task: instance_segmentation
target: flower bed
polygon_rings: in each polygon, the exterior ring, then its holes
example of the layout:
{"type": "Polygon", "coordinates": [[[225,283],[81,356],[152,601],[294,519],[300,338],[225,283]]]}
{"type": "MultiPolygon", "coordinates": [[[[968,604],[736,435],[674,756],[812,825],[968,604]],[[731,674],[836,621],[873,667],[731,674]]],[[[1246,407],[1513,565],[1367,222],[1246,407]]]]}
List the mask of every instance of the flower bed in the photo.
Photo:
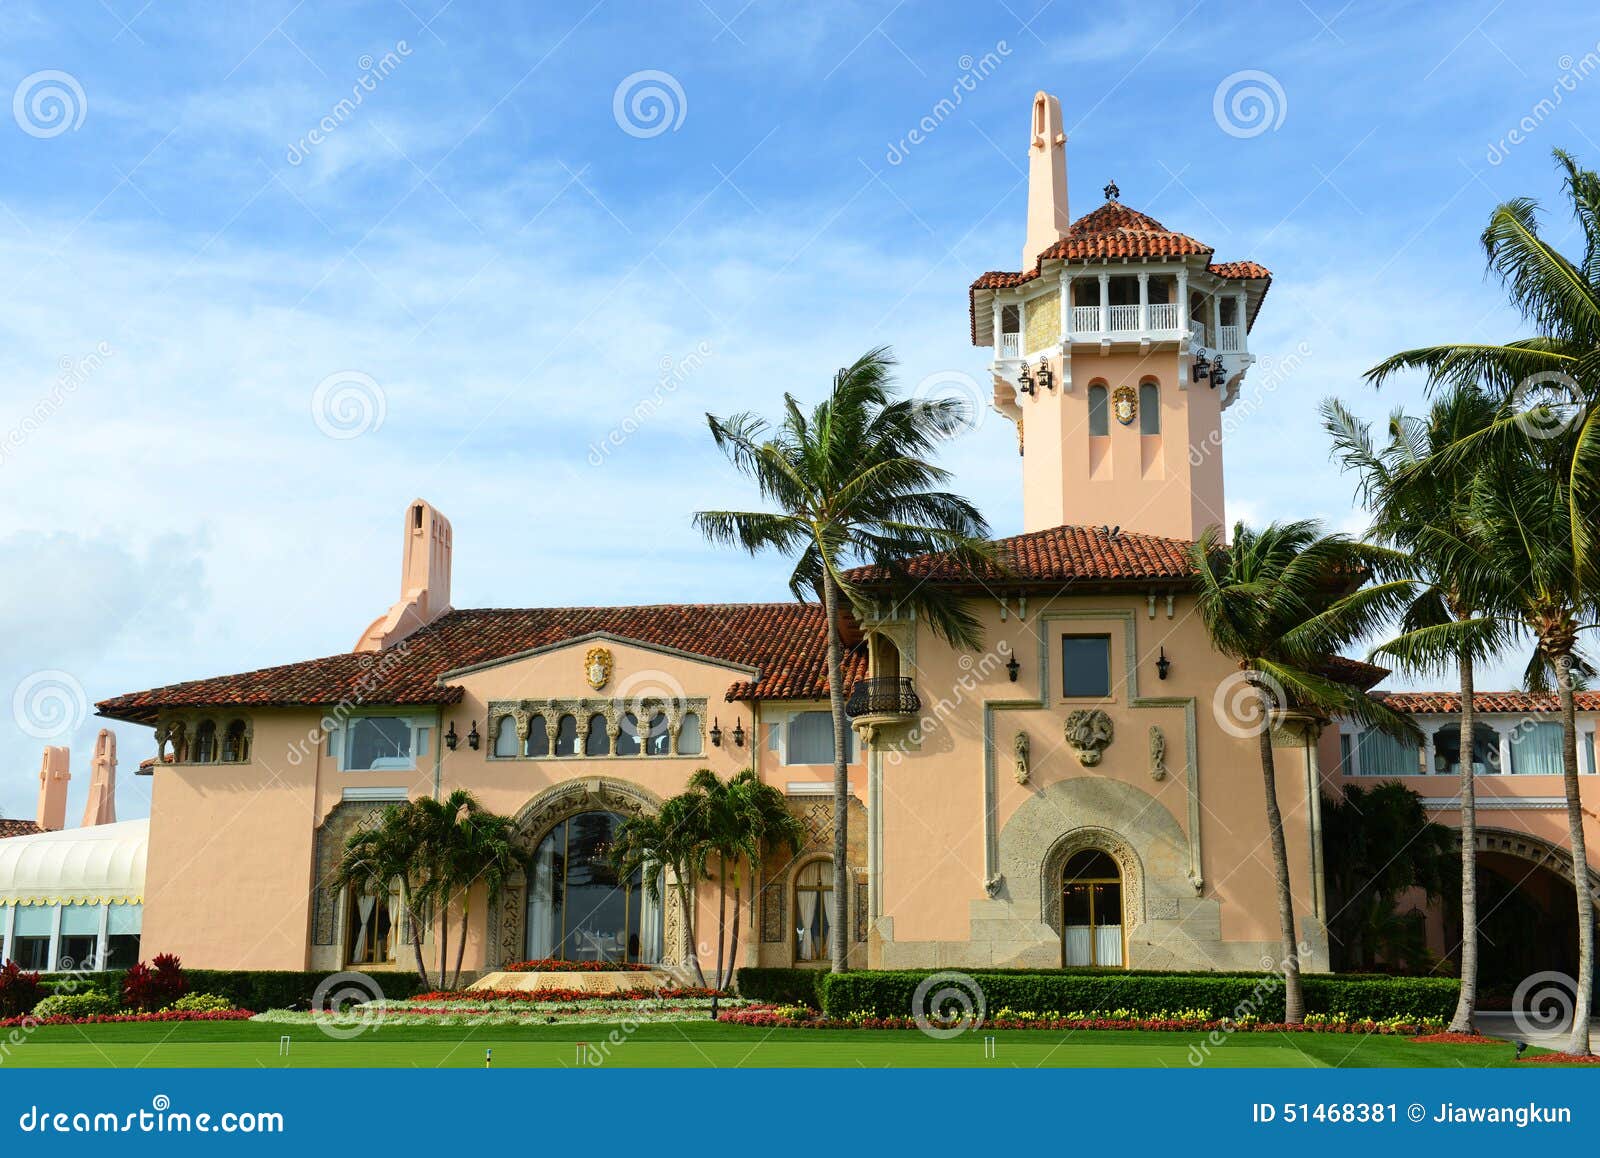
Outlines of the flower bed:
{"type": "Polygon", "coordinates": [[[30,1015],[18,1016],[0,1020],[0,1028],[148,1022],[211,1021],[228,1021],[250,1019],[256,1015],[247,1010],[203,1011],[170,1009],[157,1012],[137,1012],[80,1016],[54,1015],[41,1018],[30,1015]]]}
{"type": "Polygon", "coordinates": [[[1507,1045],[1506,1041],[1481,1035],[1456,1032],[1437,1032],[1413,1037],[1408,1040],[1417,1043],[1507,1045]]]}
{"type": "Polygon", "coordinates": [[[549,1002],[566,1003],[604,1000],[608,1001],[631,1002],[660,998],[674,999],[709,998],[715,995],[716,990],[695,987],[667,988],[658,989],[640,988],[600,992],[560,988],[550,988],[531,990],[464,990],[427,992],[411,999],[413,1003],[424,1004],[486,1002],[549,1002]]]}
{"type": "Polygon", "coordinates": [[[1128,1010],[1055,1012],[1041,1013],[1003,1009],[979,1022],[920,1022],[911,1018],[862,1015],[831,1019],[802,1006],[748,1005],[719,1014],[719,1021],[764,1028],[908,1030],[926,1027],[951,1029],[966,1025],[972,1029],[1039,1030],[1133,1030],[1221,1032],[1308,1032],[1411,1036],[1436,1030],[1443,1024],[1431,1019],[1349,1019],[1340,1015],[1309,1015],[1301,1026],[1248,1018],[1215,1018],[1208,1009],[1161,1011],[1146,1016],[1128,1010]]]}
{"type": "MultiPolygon", "coordinates": [[[[707,1020],[712,1006],[712,993],[708,990],[693,989],[668,991],[643,990],[603,994],[564,990],[436,992],[404,1002],[390,1003],[375,1009],[359,1005],[340,1011],[300,1011],[274,1010],[256,1016],[258,1021],[283,1024],[371,1025],[376,1022],[470,1026],[564,1024],[641,1024],[707,1020]]],[[[723,1007],[742,1007],[747,1001],[725,997],[718,999],[723,1007]]]]}
{"type": "Polygon", "coordinates": [[[645,964],[588,960],[584,961],[572,961],[557,959],[536,959],[511,963],[503,967],[500,972],[648,972],[656,967],[645,964]]]}

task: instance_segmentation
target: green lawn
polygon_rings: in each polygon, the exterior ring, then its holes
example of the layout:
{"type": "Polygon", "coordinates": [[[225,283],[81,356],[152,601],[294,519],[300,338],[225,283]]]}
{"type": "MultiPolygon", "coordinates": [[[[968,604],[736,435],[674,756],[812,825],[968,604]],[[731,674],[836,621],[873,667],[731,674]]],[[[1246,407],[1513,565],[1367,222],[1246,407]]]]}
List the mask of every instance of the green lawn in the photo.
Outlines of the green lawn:
{"type": "MultiPolygon", "coordinates": [[[[495,1067],[1040,1067],[1190,1067],[1194,1048],[1206,1048],[1206,1034],[1138,1031],[1002,1031],[995,1034],[995,1057],[987,1058],[981,1032],[939,1042],[914,1031],[826,1030],[767,1030],[706,1022],[642,1026],[615,1045],[606,1043],[615,1026],[481,1027],[386,1026],[348,1041],[331,1040],[312,1027],[230,1022],[43,1027],[4,1053],[3,1064],[30,1067],[482,1067],[486,1048],[493,1047],[495,1067]],[[280,1053],[280,1038],[287,1030],[292,1039],[286,1056],[280,1053]]],[[[1349,1035],[1242,1033],[1210,1048],[1205,1066],[1270,1068],[1498,1066],[1511,1062],[1512,1046],[1422,1045],[1391,1037],[1349,1035]]]]}

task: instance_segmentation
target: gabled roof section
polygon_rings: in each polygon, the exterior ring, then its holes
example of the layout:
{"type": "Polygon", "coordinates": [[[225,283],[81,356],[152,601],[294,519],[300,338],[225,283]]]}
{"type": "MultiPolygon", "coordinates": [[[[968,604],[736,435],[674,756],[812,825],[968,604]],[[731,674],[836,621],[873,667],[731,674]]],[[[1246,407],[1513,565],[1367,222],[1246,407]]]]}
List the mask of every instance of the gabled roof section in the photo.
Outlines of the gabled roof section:
{"type": "MultiPolygon", "coordinates": [[[[164,709],[322,706],[334,704],[446,705],[460,701],[463,689],[444,678],[451,674],[597,634],[745,667],[754,678],[735,681],[726,695],[730,699],[819,698],[827,696],[825,618],[816,604],[781,603],[568,608],[453,610],[401,642],[376,653],[342,654],[232,675],[184,682],[107,699],[96,705],[101,716],[148,724],[164,709]]],[[[845,686],[865,675],[865,656],[855,648],[846,655],[845,686]]]]}
{"type": "MultiPolygon", "coordinates": [[[[1192,542],[1108,528],[1066,525],[993,541],[1004,568],[975,573],[956,564],[943,553],[919,556],[905,563],[908,572],[919,578],[956,583],[1032,583],[1189,581],[1195,574],[1190,557],[1192,542]]],[[[889,581],[888,571],[868,565],[845,573],[849,581],[866,585],[889,581]]]]}

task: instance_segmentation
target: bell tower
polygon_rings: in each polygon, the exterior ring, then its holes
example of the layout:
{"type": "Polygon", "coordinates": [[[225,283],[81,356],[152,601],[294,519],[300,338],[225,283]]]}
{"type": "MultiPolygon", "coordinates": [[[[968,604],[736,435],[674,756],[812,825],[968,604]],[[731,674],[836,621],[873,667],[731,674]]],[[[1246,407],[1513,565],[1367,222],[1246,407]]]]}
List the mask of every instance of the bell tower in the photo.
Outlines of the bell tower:
{"type": "Polygon", "coordinates": [[[1206,527],[1224,523],[1221,414],[1234,400],[1251,362],[1246,336],[1271,280],[1267,270],[1252,262],[1216,263],[1212,248],[1125,205],[1115,181],[1105,183],[1102,204],[1075,221],[1069,220],[1065,136],[1059,101],[1039,91],[1030,110],[1028,201],[1022,270],[984,273],[970,288],[973,343],[993,348],[994,406],[1016,424],[1022,468],[1024,530],[1035,531],[1062,525],[1104,525],[1177,539],[1196,539],[1206,527]]]}

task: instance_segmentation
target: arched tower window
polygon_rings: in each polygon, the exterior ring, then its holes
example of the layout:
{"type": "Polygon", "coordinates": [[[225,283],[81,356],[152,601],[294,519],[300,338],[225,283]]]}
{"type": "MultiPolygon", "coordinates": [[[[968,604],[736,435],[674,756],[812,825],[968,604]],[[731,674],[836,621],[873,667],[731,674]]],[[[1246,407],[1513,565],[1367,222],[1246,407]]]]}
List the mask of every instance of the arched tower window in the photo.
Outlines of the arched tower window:
{"type": "Polygon", "coordinates": [[[1155,435],[1161,432],[1160,391],[1159,386],[1153,382],[1144,382],[1138,387],[1140,434],[1145,435],[1155,435]]]}
{"type": "Polygon", "coordinates": [[[647,726],[644,749],[646,755],[653,756],[670,754],[671,740],[667,716],[659,711],[650,716],[647,726]]]}
{"type": "Polygon", "coordinates": [[[249,740],[245,720],[235,719],[229,723],[224,738],[222,756],[223,762],[247,762],[249,758],[249,740]]]}
{"type": "Polygon", "coordinates": [[[1109,411],[1107,386],[1098,383],[1089,386],[1087,391],[1089,432],[1091,436],[1109,436],[1109,411]]]}
{"type": "Polygon", "coordinates": [[[513,716],[502,716],[498,723],[494,741],[493,753],[495,757],[504,758],[515,757],[518,753],[518,738],[516,732],[516,722],[513,716]]]}
{"type": "Polygon", "coordinates": [[[558,721],[555,745],[555,755],[559,757],[573,756],[577,754],[577,725],[575,717],[570,714],[563,714],[558,721]]]}
{"type": "Polygon", "coordinates": [[[694,712],[686,712],[681,720],[677,746],[678,755],[700,755],[703,750],[703,743],[700,717],[694,712]]]}
{"type": "Polygon", "coordinates": [[[607,718],[601,713],[594,713],[589,718],[584,752],[587,757],[609,756],[611,744],[607,718]]]}
{"type": "Polygon", "coordinates": [[[196,729],[194,740],[193,757],[195,763],[209,763],[217,760],[217,728],[215,722],[209,719],[201,722],[196,729]]]}
{"type": "Polygon", "coordinates": [[[626,713],[623,718],[616,743],[615,756],[635,756],[639,754],[640,748],[639,728],[637,718],[633,713],[626,713]]]}

